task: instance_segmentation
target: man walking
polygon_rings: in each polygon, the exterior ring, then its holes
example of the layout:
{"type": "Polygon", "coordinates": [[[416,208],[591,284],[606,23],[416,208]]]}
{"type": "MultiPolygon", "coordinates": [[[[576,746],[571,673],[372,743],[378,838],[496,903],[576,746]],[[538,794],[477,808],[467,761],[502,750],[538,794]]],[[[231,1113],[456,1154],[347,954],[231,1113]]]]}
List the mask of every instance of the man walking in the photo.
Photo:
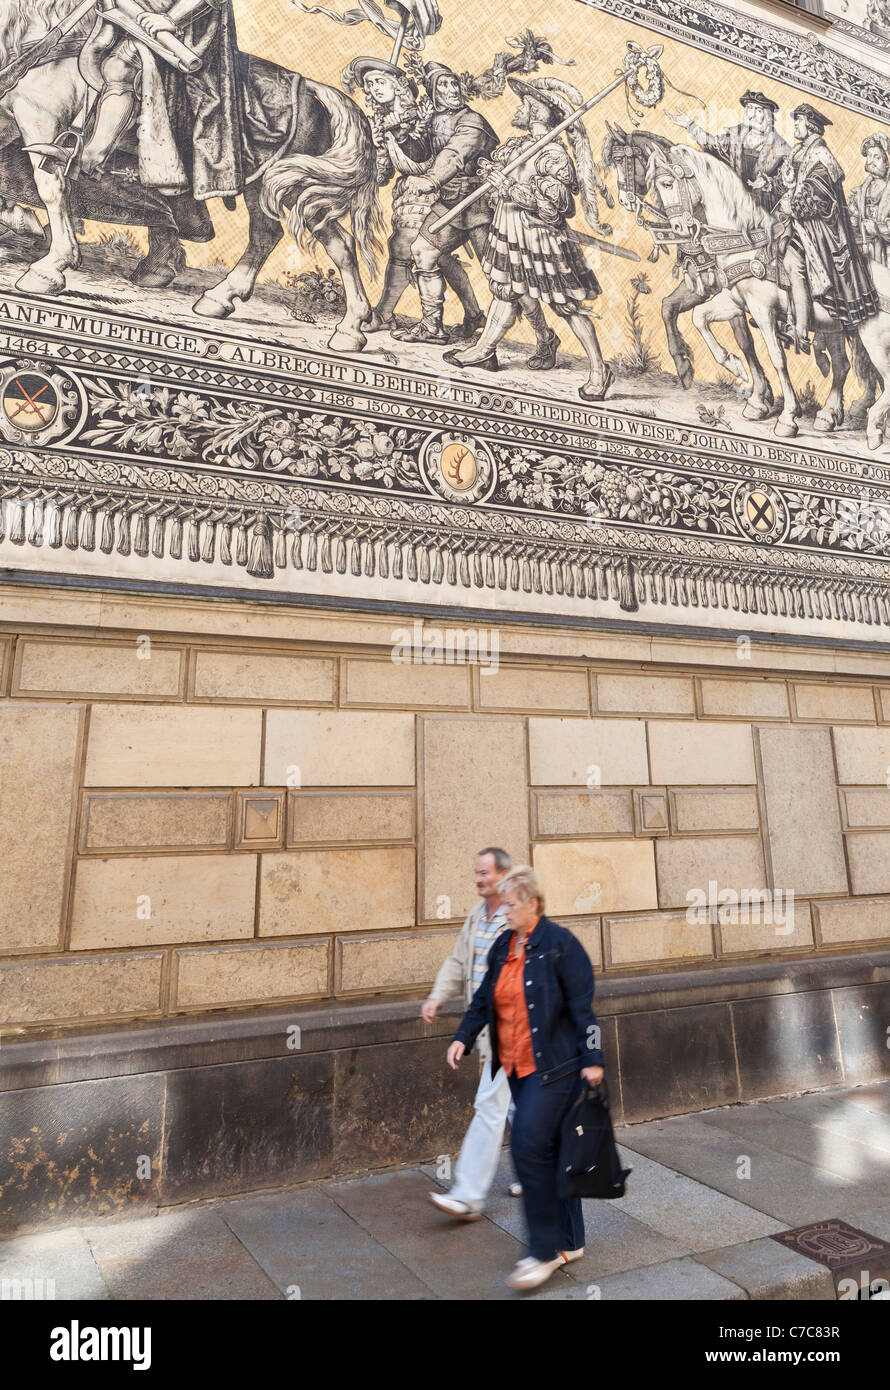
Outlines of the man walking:
{"type": "MultiPolygon", "coordinates": [[[[510,1086],[502,1067],[492,1077],[489,1040],[486,1029],[477,1043],[483,1065],[474,1105],[474,1114],[455,1166],[454,1182],[449,1194],[430,1193],[430,1200],[442,1211],[463,1220],[479,1220],[501,1155],[505,1125],[511,1105],[510,1086]]],[[[420,1010],[425,1022],[434,1022],[445,999],[461,996],[468,1004],[486,973],[489,950],[498,936],[509,926],[502,911],[498,886],[513,863],[504,849],[491,847],[480,850],[475,859],[475,881],[480,900],[467,917],[453,950],[440,969],[429,996],[420,1010]]],[[[511,1185],[511,1195],[521,1195],[519,1184],[511,1185]]]]}
{"type": "Polygon", "coordinates": [[[496,204],[482,265],[494,295],[479,342],[467,350],[445,352],[444,360],[457,366],[496,370],[499,366],[496,347],[523,312],[539,338],[537,351],[526,365],[537,370],[554,365],[560,337],[554,331],[541,343],[542,305],[546,304],[569,326],[587,356],[590,376],[578,391],[583,400],[603,400],[615,377],[603,359],[593,321],[584,304],[601,294],[599,282],[584,260],[576,233],[568,223],[575,213],[575,194],[579,194],[589,224],[602,231],[596,202],[602,179],[596,168],[586,133],[578,122],[565,131],[575,160],[557,137],[535,154],[536,145],[584,101],[579,91],[557,79],[543,78],[527,81],[511,77],[507,83],[522,100],[511,124],[523,134],[506,140],[481,167],[496,204]],[[509,174],[506,168],[522,160],[509,174]]]}
{"type": "MultiPolygon", "coordinates": [[[[377,181],[382,187],[396,175],[392,199],[392,231],[388,245],[389,252],[382,293],[365,332],[392,331],[396,326],[394,315],[399,302],[414,277],[411,249],[437,197],[434,189],[418,194],[416,177],[432,166],[435,157],[429,130],[432,108],[422,115],[417,102],[418,90],[415,80],[399,67],[382,58],[360,57],[352,60],[341,77],[347,93],[360,86],[367,105],[377,157],[377,181]]],[[[485,322],[467,273],[453,251],[440,251],[437,264],[443,280],[459,298],[464,310],[464,322],[454,336],[469,337],[485,322]]],[[[427,83],[436,91],[432,73],[427,83]]]]}
{"type": "Polygon", "coordinates": [[[417,166],[416,173],[405,181],[406,198],[434,200],[411,248],[423,318],[410,329],[401,330],[394,335],[402,340],[444,344],[450,339],[442,321],[446,287],[441,264],[443,254],[452,253],[468,241],[480,257],[485,247],[492,211],[482,199],[436,234],[430,228],[441,215],[480,185],[477,164],[498,144],[498,137],[485,118],[468,105],[458,76],[441,63],[426,63],[422,79],[432,105],[427,134],[432,159],[417,166]]]}

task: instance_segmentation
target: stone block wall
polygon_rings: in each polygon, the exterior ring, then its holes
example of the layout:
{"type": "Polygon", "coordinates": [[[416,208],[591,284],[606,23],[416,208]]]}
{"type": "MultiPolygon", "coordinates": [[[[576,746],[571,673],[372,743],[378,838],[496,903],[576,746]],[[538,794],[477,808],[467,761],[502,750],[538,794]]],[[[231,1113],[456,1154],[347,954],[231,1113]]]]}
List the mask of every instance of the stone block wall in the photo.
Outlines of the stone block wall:
{"type": "Polygon", "coordinates": [[[890,944],[890,652],[760,642],[740,660],[738,643],[504,626],[498,668],[395,663],[392,619],[274,609],[248,603],[25,591],[12,585],[0,596],[0,836],[5,891],[0,898],[0,1027],[4,1036],[264,1005],[424,992],[474,900],[471,858],[480,845],[494,843],[535,864],[547,889],[549,914],[574,928],[604,975],[665,972],[774,956],[822,955],[890,944]],[[792,926],[746,922],[739,911],[688,920],[688,894],[711,883],[734,892],[794,891],[792,926]]]}

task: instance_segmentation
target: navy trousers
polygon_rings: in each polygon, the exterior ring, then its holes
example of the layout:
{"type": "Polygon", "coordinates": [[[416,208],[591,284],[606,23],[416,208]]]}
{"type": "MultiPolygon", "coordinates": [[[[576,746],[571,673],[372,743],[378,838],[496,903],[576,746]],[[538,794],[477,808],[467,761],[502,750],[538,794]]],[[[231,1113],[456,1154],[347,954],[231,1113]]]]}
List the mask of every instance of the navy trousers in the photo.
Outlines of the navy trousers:
{"type": "Polygon", "coordinates": [[[511,1151],[517,1176],[522,1185],[524,1206],[529,1233],[529,1254],[536,1259],[550,1261],[559,1251],[578,1249],[584,1245],[584,1227],[581,1198],[562,1200],[557,1197],[557,1166],[561,1123],[585,1083],[576,1071],[545,1085],[541,1085],[537,1071],[523,1078],[511,1074],[508,1078],[516,1109],[511,1128],[511,1151]]]}

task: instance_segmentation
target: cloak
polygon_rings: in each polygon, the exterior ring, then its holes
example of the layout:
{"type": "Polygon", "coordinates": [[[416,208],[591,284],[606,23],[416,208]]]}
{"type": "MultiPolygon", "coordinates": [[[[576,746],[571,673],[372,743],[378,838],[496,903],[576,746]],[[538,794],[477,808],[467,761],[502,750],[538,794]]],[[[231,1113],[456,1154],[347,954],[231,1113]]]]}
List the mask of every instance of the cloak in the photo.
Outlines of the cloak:
{"type": "Polygon", "coordinates": [[[867,263],[857,243],[848,205],[842,188],[843,172],[822,139],[817,137],[803,149],[798,162],[798,182],[790,197],[792,240],[804,253],[812,296],[845,328],[851,328],[876,314],[880,306],[867,263]]]}
{"type": "MultiPolygon", "coordinates": [[[[239,81],[239,57],[231,0],[205,0],[205,6],[184,25],[184,42],[202,57],[202,67],[193,75],[182,74],[142,44],[138,45],[142,71],[142,90],[137,153],[140,182],[166,195],[190,193],[198,200],[238,195],[244,184],[243,90],[239,81]]],[[[145,7],[160,13],[170,9],[174,0],[145,0],[145,7]]]]}

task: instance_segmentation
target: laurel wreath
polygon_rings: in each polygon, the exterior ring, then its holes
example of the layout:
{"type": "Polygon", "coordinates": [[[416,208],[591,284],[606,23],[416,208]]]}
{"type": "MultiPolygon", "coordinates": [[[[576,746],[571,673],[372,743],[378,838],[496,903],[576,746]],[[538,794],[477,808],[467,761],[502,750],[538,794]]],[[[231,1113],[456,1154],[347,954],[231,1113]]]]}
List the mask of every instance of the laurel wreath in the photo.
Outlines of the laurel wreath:
{"type": "Polygon", "coordinates": [[[664,93],[664,77],[656,59],[635,45],[626,55],[624,61],[624,70],[628,75],[627,87],[631,96],[643,108],[654,108],[662,100],[664,93]],[[645,73],[645,86],[640,80],[645,73]]]}

